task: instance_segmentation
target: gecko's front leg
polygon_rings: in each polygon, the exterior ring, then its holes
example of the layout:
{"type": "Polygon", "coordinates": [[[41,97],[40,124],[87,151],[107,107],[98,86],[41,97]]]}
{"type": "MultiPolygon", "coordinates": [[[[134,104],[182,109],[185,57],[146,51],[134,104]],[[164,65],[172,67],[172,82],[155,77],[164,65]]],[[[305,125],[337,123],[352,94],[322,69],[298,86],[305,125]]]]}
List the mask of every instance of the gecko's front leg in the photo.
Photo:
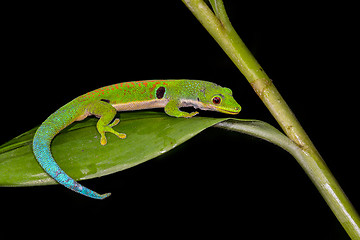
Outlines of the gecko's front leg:
{"type": "Polygon", "coordinates": [[[178,101],[171,99],[167,104],[164,109],[165,111],[169,116],[178,117],[190,118],[198,114],[200,112],[195,111],[190,113],[182,111],[179,108],[180,106],[178,101]]]}
{"type": "Polygon", "coordinates": [[[120,138],[126,138],[126,134],[122,133],[119,133],[112,128],[113,127],[117,125],[120,121],[120,119],[116,118],[115,120],[114,118],[117,112],[115,108],[110,104],[106,102],[102,101],[98,101],[90,104],[87,109],[88,112],[99,117],[100,118],[97,123],[97,129],[101,136],[101,140],[100,141],[101,145],[106,145],[107,141],[105,134],[107,132],[113,133],[114,134],[120,138]],[[114,119],[114,120],[111,124],[111,122],[114,119]]]}

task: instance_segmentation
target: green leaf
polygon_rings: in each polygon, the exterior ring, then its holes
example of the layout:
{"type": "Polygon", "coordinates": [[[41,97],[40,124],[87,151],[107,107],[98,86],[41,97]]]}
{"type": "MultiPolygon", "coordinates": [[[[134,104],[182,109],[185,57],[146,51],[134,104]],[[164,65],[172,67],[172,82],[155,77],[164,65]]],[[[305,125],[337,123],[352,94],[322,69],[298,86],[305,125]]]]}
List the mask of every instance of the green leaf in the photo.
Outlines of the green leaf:
{"type": "MultiPolygon", "coordinates": [[[[120,114],[121,122],[115,127],[116,131],[127,133],[127,138],[122,140],[111,134],[107,134],[108,142],[106,146],[100,145],[99,136],[95,126],[97,118],[89,118],[83,121],[74,123],[54,138],[51,148],[53,155],[60,167],[67,173],[76,180],[89,179],[106,175],[126,169],[156,157],[170,150],[211,126],[216,126],[248,134],[265,139],[283,147],[284,149],[289,151],[289,146],[295,147],[290,139],[268,124],[257,120],[244,120],[225,118],[218,118],[196,117],[188,119],[170,117],[163,113],[149,112],[128,112],[120,114]]],[[[55,184],[57,183],[44,172],[35,159],[32,150],[32,140],[37,128],[35,128],[0,146],[0,186],[30,186],[55,184]]]]}

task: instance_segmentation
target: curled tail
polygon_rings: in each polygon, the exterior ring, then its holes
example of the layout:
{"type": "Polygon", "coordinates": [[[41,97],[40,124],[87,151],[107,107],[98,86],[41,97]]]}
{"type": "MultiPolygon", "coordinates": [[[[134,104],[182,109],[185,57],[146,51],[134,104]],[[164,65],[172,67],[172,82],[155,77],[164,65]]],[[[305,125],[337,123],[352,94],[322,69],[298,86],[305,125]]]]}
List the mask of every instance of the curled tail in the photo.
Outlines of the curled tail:
{"type": "MultiPolygon", "coordinates": [[[[39,128],[35,134],[33,142],[33,151],[36,158],[38,162],[45,171],[55,180],[59,183],[68,188],[76,192],[95,199],[103,199],[109,196],[111,194],[109,193],[101,195],[85,187],[78,183],[64,172],[57,164],[51,153],[50,149],[50,145],[53,138],[57,133],[61,131],[64,127],[55,127],[60,125],[56,123],[56,118],[52,118],[51,115],[39,128]]],[[[69,120],[67,124],[61,124],[67,126],[73,121],[69,120]]]]}

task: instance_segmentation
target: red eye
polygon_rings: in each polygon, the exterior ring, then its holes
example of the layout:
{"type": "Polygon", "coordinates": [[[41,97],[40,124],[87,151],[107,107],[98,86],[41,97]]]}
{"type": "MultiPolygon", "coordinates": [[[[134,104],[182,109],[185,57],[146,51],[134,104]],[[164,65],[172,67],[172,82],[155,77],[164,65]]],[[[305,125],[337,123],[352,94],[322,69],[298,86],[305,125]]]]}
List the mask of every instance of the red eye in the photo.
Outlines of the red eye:
{"type": "Polygon", "coordinates": [[[220,104],[221,100],[221,98],[219,97],[214,97],[212,100],[214,104],[220,104]]]}

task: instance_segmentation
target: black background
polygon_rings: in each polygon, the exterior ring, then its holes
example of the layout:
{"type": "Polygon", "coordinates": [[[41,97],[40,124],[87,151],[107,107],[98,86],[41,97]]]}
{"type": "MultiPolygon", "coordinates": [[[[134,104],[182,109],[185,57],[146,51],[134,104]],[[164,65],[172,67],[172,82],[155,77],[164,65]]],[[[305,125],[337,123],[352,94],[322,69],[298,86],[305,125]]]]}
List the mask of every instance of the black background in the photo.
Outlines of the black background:
{"type": "MultiPolygon", "coordinates": [[[[133,234],[137,235],[177,237],[250,237],[255,240],[275,235],[277,239],[292,239],[296,237],[310,239],[348,239],[345,232],[301,168],[291,156],[279,148],[258,139],[217,129],[209,129],[170,152],[136,167],[106,177],[81,182],[86,186],[101,193],[112,192],[112,197],[103,201],[88,199],[60,186],[0,189],[1,204],[6,211],[4,218],[9,224],[31,229],[38,235],[41,229],[53,230],[60,234],[100,233],[104,236],[133,234]]],[[[39,124],[58,108],[79,95],[97,88],[119,82],[138,80],[187,78],[211,81],[232,89],[243,110],[238,117],[264,120],[278,128],[277,124],[239,71],[181,1],[123,1],[119,4],[85,2],[81,4],[68,3],[16,4],[4,7],[4,17],[2,29],[2,129],[0,144],[39,124]]],[[[355,207],[360,210],[357,134],[359,134],[357,116],[358,102],[358,25],[352,12],[355,6],[345,5],[318,5],[292,2],[285,5],[246,3],[234,0],[225,2],[229,16],[237,32],[265,70],[296,115],[355,207]]],[[[223,114],[202,112],[201,115],[219,117],[223,114]]]]}

